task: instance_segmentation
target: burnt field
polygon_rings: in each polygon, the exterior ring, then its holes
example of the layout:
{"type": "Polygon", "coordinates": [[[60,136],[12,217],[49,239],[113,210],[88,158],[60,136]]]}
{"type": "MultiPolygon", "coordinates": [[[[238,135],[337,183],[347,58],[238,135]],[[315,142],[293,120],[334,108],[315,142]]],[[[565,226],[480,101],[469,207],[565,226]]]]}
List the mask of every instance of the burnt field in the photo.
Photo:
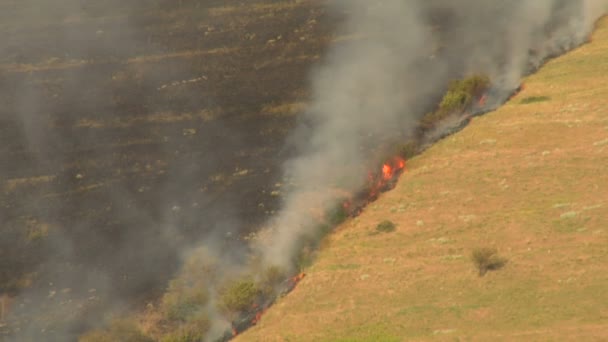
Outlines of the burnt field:
{"type": "Polygon", "coordinates": [[[163,287],[179,263],[179,249],[211,235],[224,237],[227,244],[252,231],[276,210],[280,195],[279,170],[289,153],[282,144],[295,123],[295,115],[307,99],[308,72],[331,39],[330,32],[337,18],[330,18],[316,1],[142,1],[112,6],[99,5],[95,2],[78,2],[56,7],[33,1],[0,4],[0,39],[5,42],[0,51],[0,222],[0,293],[16,294],[24,286],[71,290],[76,282],[84,293],[94,287],[91,274],[103,274],[111,291],[132,298],[150,295],[163,287]]]}

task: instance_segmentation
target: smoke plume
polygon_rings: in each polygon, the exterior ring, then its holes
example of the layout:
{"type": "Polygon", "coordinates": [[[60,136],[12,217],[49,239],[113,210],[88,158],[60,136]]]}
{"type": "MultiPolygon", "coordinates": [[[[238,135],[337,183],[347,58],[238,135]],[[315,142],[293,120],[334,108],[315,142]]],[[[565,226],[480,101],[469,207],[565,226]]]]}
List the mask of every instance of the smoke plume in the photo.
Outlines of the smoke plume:
{"type": "Polygon", "coordinates": [[[359,166],[369,164],[370,152],[387,142],[410,136],[418,119],[436,105],[449,81],[474,73],[488,75],[494,85],[487,105],[489,109],[503,103],[518,86],[523,76],[537,69],[549,58],[565,52],[585,42],[595,22],[608,8],[608,0],[571,1],[567,0],[512,1],[448,0],[396,0],[376,1],[350,0],[332,2],[332,10],[347,13],[348,19],[341,32],[358,38],[333,46],[312,76],[312,104],[304,116],[303,123],[294,138],[299,154],[284,165],[285,177],[296,186],[286,197],[281,211],[270,224],[272,228],[271,242],[264,241],[260,247],[268,263],[289,267],[302,238],[315,235],[316,220],[311,209],[326,209],[338,199],[332,189],[339,187],[353,192],[366,180],[359,166]]]}

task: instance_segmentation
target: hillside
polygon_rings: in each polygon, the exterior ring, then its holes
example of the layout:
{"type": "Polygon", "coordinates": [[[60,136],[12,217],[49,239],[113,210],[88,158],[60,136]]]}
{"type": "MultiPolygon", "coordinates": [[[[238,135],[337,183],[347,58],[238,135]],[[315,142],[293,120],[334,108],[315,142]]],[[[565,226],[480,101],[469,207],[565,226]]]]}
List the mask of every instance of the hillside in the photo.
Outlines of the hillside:
{"type": "Polygon", "coordinates": [[[552,61],[524,81],[525,89],[498,110],[473,120],[466,129],[440,142],[408,163],[408,168],[396,188],[368,207],[360,217],[348,221],[328,238],[315,263],[307,271],[307,276],[291,294],[283,298],[264,315],[258,325],[237,338],[238,341],[380,341],[430,339],[467,339],[600,340],[608,337],[608,68],[608,19],[599,23],[591,43],[552,61]],[[473,249],[484,247],[496,248],[508,261],[505,267],[480,277],[469,257],[473,249]],[[377,223],[389,219],[397,224],[396,232],[375,234],[377,223]]]}

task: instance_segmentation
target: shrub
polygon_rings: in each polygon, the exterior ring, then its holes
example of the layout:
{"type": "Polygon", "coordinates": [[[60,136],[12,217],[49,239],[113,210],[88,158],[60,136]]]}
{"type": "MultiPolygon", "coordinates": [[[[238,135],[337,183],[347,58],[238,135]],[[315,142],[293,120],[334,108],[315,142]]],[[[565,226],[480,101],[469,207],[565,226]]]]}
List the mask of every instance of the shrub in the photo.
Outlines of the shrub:
{"type": "Polygon", "coordinates": [[[480,277],[485,275],[488,271],[497,270],[505,266],[507,260],[499,256],[495,248],[477,248],[473,250],[471,257],[474,264],[478,270],[480,277]]]}
{"type": "Polygon", "coordinates": [[[429,129],[433,127],[440,121],[444,119],[453,113],[462,112],[472,105],[473,101],[481,96],[490,86],[490,79],[484,75],[473,75],[463,79],[450,82],[448,89],[441,101],[436,111],[428,113],[421,118],[420,125],[421,129],[429,129]]]}
{"type": "Polygon", "coordinates": [[[138,328],[135,323],[129,320],[117,320],[112,322],[108,328],[103,330],[94,330],[83,335],[77,340],[80,342],[153,342],[154,340],[141,332],[138,328]]]}
{"type": "Polygon", "coordinates": [[[388,220],[384,220],[377,225],[376,230],[379,232],[385,232],[383,233],[393,232],[396,228],[396,226],[392,221],[388,220]]]}
{"type": "Polygon", "coordinates": [[[478,97],[482,95],[490,87],[491,83],[489,77],[485,75],[479,74],[475,74],[477,75],[472,75],[462,80],[451,82],[449,90],[452,91],[459,91],[464,92],[474,97],[478,97]]]}
{"type": "Polygon", "coordinates": [[[439,107],[440,109],[438,112],[446,115],[451,112],[462,111],[471,103],[472,99],[471,95],[465,92],[458,91],[454,92],[450,91],[446,93],[441,102],[439,107]]]}
{"type": "Polygon", "coordinates": [[[263,273],[261,279],[259,283],[260,291],[266,296],[271,296],[276,286],[280,284],[287,277],[284,270],[276,266],[271,266],[266,269],[263,273]]]}
{"type": "Polygon", "coordinates": [[[234,282],[225,287],[221,294],[221,305],[223,309],[233,313],[240,312],[250,309],[261,292],[258,286],[252,279],[248,277],[234,282]]]}
{"type": "Polygon", "coordinates": [[[490,87],[490,81],[488,77],[484,75],[473,75],[461,80],[455,80],[450,83],[447,91],[439,106],[439,110],[449,112],[457,110],[463,110],[470,105],[475,98],[482,96],[484,92],[490,87]]]}

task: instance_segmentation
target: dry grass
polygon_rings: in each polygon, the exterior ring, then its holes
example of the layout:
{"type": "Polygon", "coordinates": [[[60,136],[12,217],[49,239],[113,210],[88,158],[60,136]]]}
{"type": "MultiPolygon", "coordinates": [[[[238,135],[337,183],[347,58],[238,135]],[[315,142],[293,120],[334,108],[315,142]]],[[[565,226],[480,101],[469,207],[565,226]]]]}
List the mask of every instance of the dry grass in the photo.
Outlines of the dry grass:
{"type": "Polygon", "coordinates": [[[608,110],[608,20],[603,20],[593,38],[593,43],[549,63],[539,73],[527,78],[525,90],[498,111],[474,120],[467,129],[439,143],[409,163],[409,169],[395,189],[367,208],[363,215],[344,224],[329,240],[328,245],[295,291],[272,307],[257,326],[236,339],[242,341],[373,341],[444,339],[487,340],[600,340],[608,338],[608,143],[608,110]],[[479,246],[495,246],[509,261],[509,266],[480,278],[470,262],[470,251],[479,246]],[[377,223],[385,219],[395,222],[398,230],[391,234],[370,235],[377,223]],[[522,105],[522,98],[545,98],[522,105]]]}

